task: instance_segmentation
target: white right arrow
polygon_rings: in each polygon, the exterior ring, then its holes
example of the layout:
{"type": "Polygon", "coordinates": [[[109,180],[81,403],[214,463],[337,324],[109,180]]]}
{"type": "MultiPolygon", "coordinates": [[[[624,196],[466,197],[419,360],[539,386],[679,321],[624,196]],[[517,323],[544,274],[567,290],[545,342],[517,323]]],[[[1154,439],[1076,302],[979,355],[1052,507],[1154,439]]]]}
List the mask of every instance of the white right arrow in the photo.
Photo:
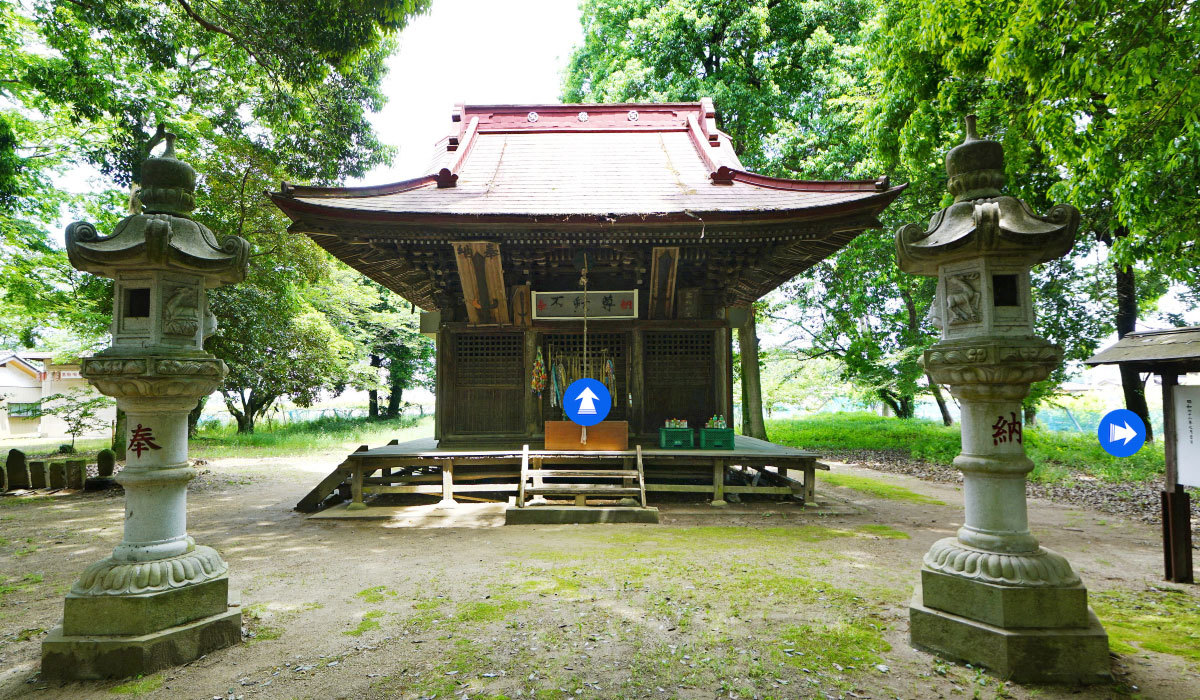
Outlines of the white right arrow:
{"type": "Polygon", "coordinates": [[[1126,420],[1121,427],[1114,424],[1110,424],[1110,442],[1115,442],[1122,439],[1125,446],[1133,439],[1137,437],[1137,431],[1129,426],[1126,420]]]}
{"type": "Polygon", "coordinates": [[[582,392],[575,398],[580,401],[580,406],[577,413],[581,415],[587,414],[592,415],[596,414],[597,410],[594,403],[599,398],[590,388],[585,386],[582,392]]]}

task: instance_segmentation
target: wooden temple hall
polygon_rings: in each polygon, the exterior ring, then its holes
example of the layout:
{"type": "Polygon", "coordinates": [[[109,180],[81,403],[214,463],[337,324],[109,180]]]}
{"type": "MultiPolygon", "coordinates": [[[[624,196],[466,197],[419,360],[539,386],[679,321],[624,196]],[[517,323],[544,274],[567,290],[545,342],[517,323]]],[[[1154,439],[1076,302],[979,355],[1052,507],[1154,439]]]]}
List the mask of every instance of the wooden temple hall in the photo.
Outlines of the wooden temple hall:
{"type": "Polygon", "coordinates": [[[623,104],[463,105],[453,110],[449,135],[440,142],[424,175],[389,185],[337,188],[285,185],[271,197],[299,231],[352,267],[422,308],[422,331],[437,338],[435,439],[356,451],[299,506],[314,510],[336,490],[361,509],[365,493],[430,494],[447,500],[515,500],[517,506],[563,496],[580,505],[615,499],[645,507],[647,492],[698,492],[720,502],[730,493],[811,498],[816,455],[740,436],[708,443],[660,428],[685,420],[696,435],[715,418],[732,423],[731,333],[748,319],[748,305],[830,255],[866,229],[879,227],[878,215],[903,190],[881,180],[807,181],[767,177],[744,169],[728,136],[718,129],[713,103],[708,99],[691,103],[623,104]],[[613,399],[605,422],[584,431],[564,419],[562,391],[584,375],[605,383],[613,399]]]}

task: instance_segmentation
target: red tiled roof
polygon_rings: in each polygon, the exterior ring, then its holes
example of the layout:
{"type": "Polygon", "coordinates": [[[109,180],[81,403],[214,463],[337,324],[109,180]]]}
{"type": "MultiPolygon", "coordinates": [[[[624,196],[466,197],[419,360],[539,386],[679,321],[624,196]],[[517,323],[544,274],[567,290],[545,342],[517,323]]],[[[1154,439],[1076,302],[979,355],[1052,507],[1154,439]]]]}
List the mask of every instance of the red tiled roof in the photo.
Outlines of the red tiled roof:
{"type": "Polygon", "coordinates": [[[453,132],[439,145],[443,157],[438,171],[410,180],[385,186],[354,188],[317,188],[286,185],[271,197],[293,219],[308,213],[324,217],[389,220],[484,218],[526,219],[543,216],[584,220],[683,219],[707,214],[706,220],[746,220],[786,218],[817,218],[853,210],[880,210],[903,189],[889,187],[885,177],[877,181],[816,182],[771,178],[744,171],[727,136],[717,130],[711,100],[694,103],[646,104],[464,106],[455,111],[453,132]]]}

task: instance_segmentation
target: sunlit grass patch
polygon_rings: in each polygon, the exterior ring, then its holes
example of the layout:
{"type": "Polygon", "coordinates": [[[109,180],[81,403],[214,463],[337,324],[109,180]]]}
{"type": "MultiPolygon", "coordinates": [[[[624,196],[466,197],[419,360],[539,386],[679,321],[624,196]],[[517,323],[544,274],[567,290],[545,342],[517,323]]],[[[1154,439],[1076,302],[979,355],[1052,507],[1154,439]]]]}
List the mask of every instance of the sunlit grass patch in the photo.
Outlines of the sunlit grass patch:
{"type": "Polygon", "coordinates": [[[862,671],[881,661],[880,654],[889,651],[892,646],[883,638],[882,629],[868,618],[822,625],[807,624],[787,627],[780,636],[780,641],[773,650],[773,656],[794,667],[807,668],[819,667],[828,672],[835,670],[839,673],[862,671]]]}
{"type": "Polygon", "coordinates": [[[161,688],[164,683],[164,676],[160,675],[151,675],[153,676],[140,677],[109,689],[110,693],[116,694],[137,696],[155,691],[161,688]]]}
{"type": "Polygon", "coordinates": [[[290,455],[309,453],[361,444],[381,445],[393,439],[409,440],[430,432],[432,421],[430,417],[419,419],[408,417],[388,420],[326,417],[320,419],[271,426],[259,425],[254,433],[238,434],[234,425],[205,426],[189,443],[193,456],[206,458],[290,455]]]}
{"type": "Polygon", "coordinates": [[[367,603],[378,603],[382,602],[388,597],[393,597],[397,595],[396,591],[390,589],[385,586],[376,586],[357,592],[355,595],[367,603]]]}
{"type": "Polygon", "coordinates": [[[365,613],[357,626],[352,629],[343,631],[343,634],[351,636],[360,636],[368,631],[380,628],[379,618],[386,614],[382,611],[375,610],[365,613]]]}
{"type": "Polygon", "coordinates": [[[44,580],[42,574],[30,573],[16,579],[7,579],[0,583],[0,599],[11,593],[28,591],[34,588],[44,580]]]}
{"type": "Polygon", "coordinates": [[[498,621],[519,610],[529,607],[530,602],[504,597],[496,597],[489,600],[462,603],[458,605],[454,619],[458,623],[476,623],[498,621]]]}
{"type": "Polygon", "coordinates": [[[1090,601],[1109,634],[1111,648],[1119,653],[1136,654],[1143,650],[1177,656],[1200,665],[1200,598],[1178,589],[1167,588],[1144,591],[1112,591],[1091,593],[1090,601]]]}
{"type": "Polygon", "coordinates": [[[907,533],[887,525],[879,524],[865,524],[854,527],[855,530],[862,533],[886,539],[910,539],[910,535],[907,533]]]}
{"type": "Polygon", "coordinates": [[[932,505],[947,505],[942,501],[913,491],[907,488],[888,483],[877,479],[862,476],[838,473],[822,473],[817,476],[819,481],[836,486],[849,488],[878,498],[932,505]]]}

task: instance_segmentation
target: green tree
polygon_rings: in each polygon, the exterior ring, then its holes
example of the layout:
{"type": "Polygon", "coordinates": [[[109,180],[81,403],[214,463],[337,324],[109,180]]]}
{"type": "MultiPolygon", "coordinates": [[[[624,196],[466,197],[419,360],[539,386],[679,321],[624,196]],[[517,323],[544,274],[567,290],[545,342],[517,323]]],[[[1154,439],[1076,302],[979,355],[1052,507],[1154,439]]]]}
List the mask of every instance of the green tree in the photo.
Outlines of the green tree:
{"type": "Polygon", "coordinates": [[[71,446],[73,451],[76,439],[80,436],[100,429],[109,425],[108,419],[99,415],[102,411],[114,405],[114,401],[110,398],[96,393],[86,388],[76,387],[65,392],[54,394],[42,399],[37,408],[31,412],[30,417],[56,416],[67,424],[67,433],[72,437],[71,446]]]}
{"type": "MultiPolygon", "coordinates": [[[[1105,293],[1108,309],[1103,324],[1060,324],[1070,336],[1081,330],[1097,334],[1114,327],[1121,336],[1133,330],[1139,317],[1152,310],[1172,279],[1195,287],[1200,261],[1194,234],[1200,215],[1199,139],[1200,82],[1195,79],[1200,8],[1181,0],[1123,4],[1103,0],[978,3],[955,0],[900,0],[883,5],[871,48],[879,87],[873,133],[883,163],[904,164],[915,172],[932,165],[931,153],[957,128],[961,115],[974,110],[1005,145],[1009,164],[1011,187],[1037,207],[1048,200],[1068,201],[1083,211],[1084,230],[1075,261],[1102,244],[1109,263],[1105,293]]],[[[1127,407],[1147,417],[1143,378],[1127,370],[1123,376],[1127,407]]]]}

